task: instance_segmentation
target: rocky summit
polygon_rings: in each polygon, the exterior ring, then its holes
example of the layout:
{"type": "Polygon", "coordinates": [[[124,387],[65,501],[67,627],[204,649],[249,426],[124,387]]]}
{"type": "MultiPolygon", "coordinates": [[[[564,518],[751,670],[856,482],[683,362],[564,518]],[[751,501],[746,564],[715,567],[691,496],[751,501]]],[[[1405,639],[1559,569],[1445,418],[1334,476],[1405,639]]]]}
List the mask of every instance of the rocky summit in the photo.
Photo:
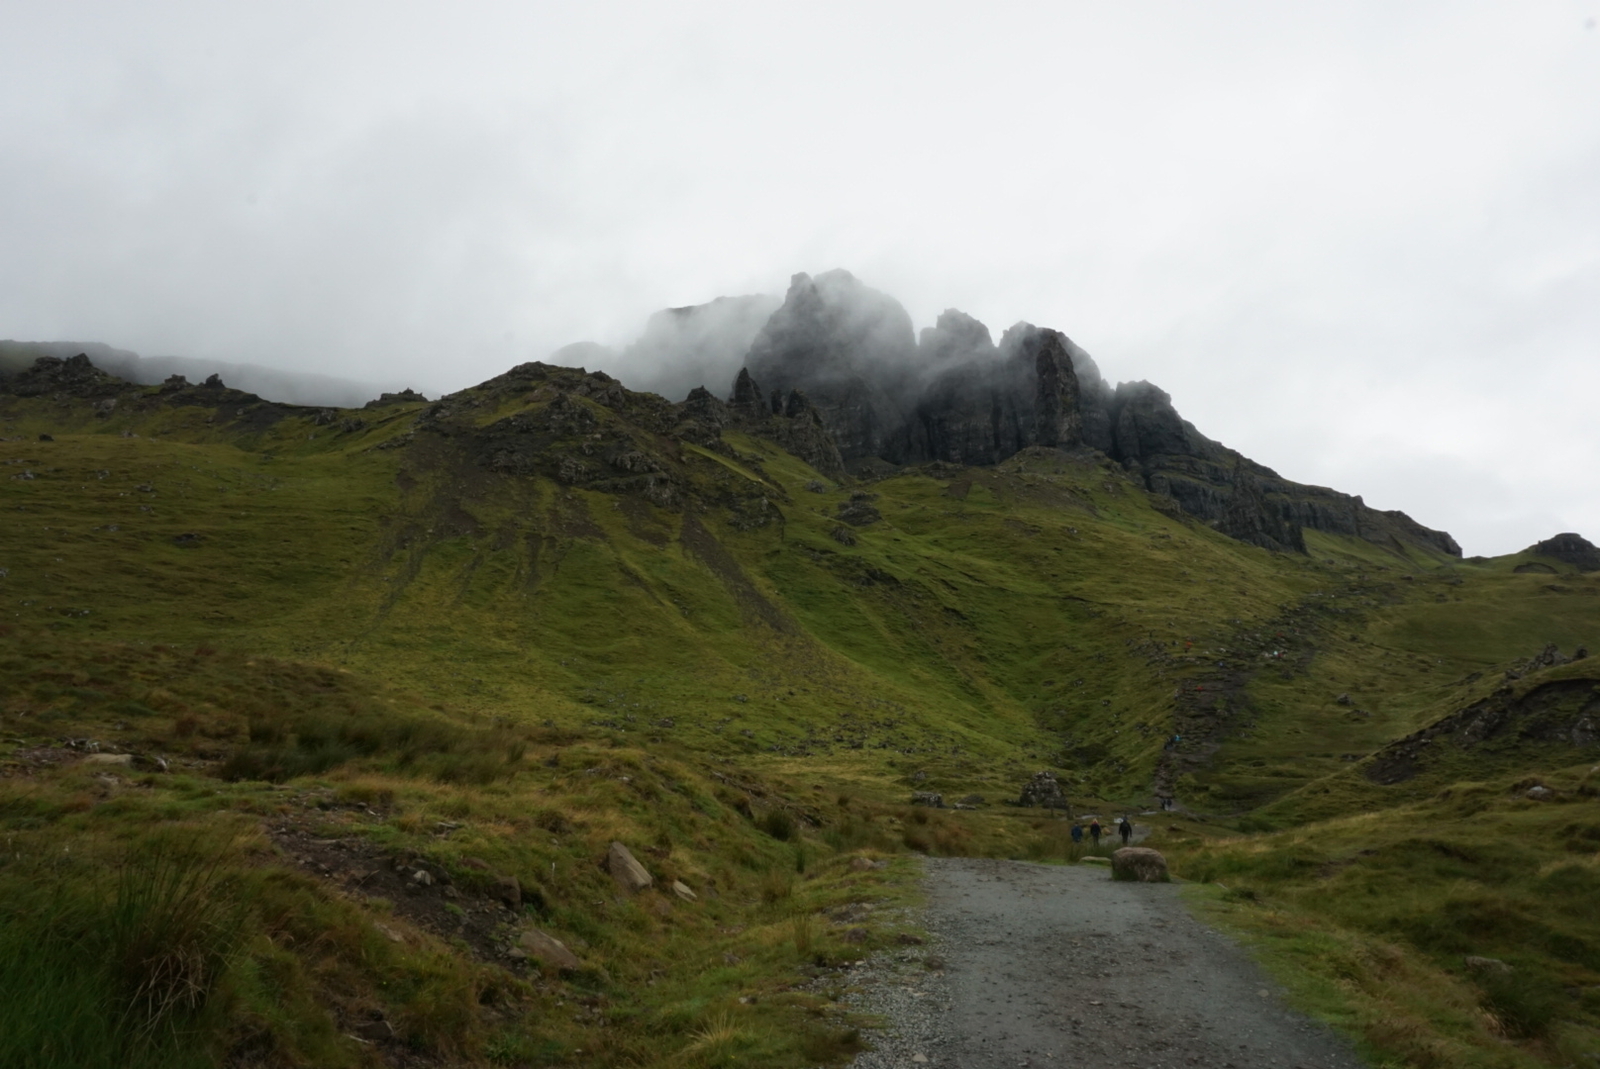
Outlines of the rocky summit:
{"type": "Polygon", "coordinates": [[[880,473],[919,464],[995,465],[1030,447],[1096,451],[1117,461],[1171,509],[1196,518],[1241,541],[1276,550],[1304,552],[1303,528],[1357,537],[1382,545],[1417,547],[1461,555],[1452,536],[1420,525],[1402,512],[1372,510],[1357,496],[1294,482],[1207,437],[1180,416],[1167,393],[1145,381],[1110,386],[1088,353],[1060,331],[1018,322],[995,343],[987,326],[956,309],[947,310],[917,338],[903,306],[840,269],[815,276],[795,274],[783,302],[752,341],[729,401],[743,413],[787,413],[797,392],[805,396],[832,437],[844,466],[856,474],[880,473]]]}

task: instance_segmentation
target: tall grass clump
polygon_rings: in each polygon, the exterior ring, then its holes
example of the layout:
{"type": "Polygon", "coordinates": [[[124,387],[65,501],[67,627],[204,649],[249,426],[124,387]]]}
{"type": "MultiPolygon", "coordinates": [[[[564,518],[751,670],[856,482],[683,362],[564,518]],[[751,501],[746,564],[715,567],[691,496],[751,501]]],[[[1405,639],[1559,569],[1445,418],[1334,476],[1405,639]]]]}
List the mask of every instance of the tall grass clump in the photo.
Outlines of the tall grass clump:
{"type": "Polygon", "coordinates": [[[108,867],[63,856],[14,858],[0,872],[0,1064],[23,1069],[210,1065],[206,1047],[216,1001],[237,943],[239,901],[222,869],[220,850],[203,850],[194,842],[165,835],[139,844],[108,867]]]}

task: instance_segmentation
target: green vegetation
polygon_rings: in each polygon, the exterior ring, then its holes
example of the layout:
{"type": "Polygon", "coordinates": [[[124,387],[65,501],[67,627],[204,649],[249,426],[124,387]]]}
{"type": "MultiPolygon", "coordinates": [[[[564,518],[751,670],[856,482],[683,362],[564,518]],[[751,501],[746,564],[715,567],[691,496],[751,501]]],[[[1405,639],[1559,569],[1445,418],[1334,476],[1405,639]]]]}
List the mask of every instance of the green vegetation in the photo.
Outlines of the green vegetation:
{"type": "Polygon", "coordinates": [[[1527,668],[1547,642],[1567,651],[1600,638],[1600,576],[1512,570],[1526,558],[1461,562],[1308,532],[1307,557],[1266,553],[1180,517],[1099,456],[1031,449],[992,469],[925,468],[842,487],[767,442],[727,432],[716,449],[676,439],[659,404],[564,371],[543,384],[488,384],[453,400],[449,435],[427,430],[433,409],[414,404],[335,414],[155,405],[155,388],[108,412],[53,396],[0,401],[0,1061],[10,1065],[381,1065],[406,1057],[465,1065],[811,1065],[841,1062],[862,1040],[837,1003],[845,963],[895,939],[913,852],[1078,860],[1064,821],[1003,805],[1037,769],[1053,769],[1080,812],[1152,808],[1157,788],[1180,799],[1152,841],[1221,921],[1249,932],[1305,1000],[1394,1065],[1568,1065],[1596,1048],[1600,937],[1592,916],[1600,842],[1591,661],[1527,668]],[[553,478],[539,458],[583,460],[585,443],[625,440],[654,483],[553,478]],[[612,841],[625,844],[656,880],[646,892],[624,893],[602,867],[612,841]],[[1394,748],[1444,718],[1491,705],[1506,715],[1495,730],[1452,730],[1394,748]],[[496,437],[511,419],[564,430],[526,458],[496,437]],[[565,943],[577,968],[511,952],[530,928],[565,943]],[[839,508],[862,491],[884,518],[840,537],[839,508]],[[913,790],[987,800],[972,812],[906,806],[913,790]]]}

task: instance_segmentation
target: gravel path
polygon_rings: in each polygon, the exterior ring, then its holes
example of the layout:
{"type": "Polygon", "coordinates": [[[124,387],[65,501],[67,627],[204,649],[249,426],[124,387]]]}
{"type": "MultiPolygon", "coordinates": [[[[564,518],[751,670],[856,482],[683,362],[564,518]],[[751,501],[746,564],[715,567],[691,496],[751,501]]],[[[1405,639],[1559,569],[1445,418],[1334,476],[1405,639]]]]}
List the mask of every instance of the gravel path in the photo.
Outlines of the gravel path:
{"type": "Polygon", "coordinates": [[[929,901],[924,923],[933,939],[922,953],[887,953],[857,967],[853,980],[861,989],[847,1001],[856,1011],[884,1015],[888,1025],[870,1037],[876,1048],[855,1060],[856,1069],[895,1069],[923,1065],[973,1069],[1056,1066],[1098,1069],[1359,1069],[1361,1063],[1341,1039],[1283,1005],[1277,988],[1236,944],[1193,919],[1171,885],[1116,883],[1100,865],[1048,866],[1009,861],[929,858],[924,875],[929,901]]]}

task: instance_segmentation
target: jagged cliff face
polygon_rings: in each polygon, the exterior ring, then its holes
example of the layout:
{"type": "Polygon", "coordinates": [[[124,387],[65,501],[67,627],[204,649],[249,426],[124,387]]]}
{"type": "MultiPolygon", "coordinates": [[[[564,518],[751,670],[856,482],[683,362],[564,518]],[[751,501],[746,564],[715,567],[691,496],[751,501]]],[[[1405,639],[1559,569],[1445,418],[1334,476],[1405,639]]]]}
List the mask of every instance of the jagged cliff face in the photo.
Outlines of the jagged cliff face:
{"type": "Polygon", "coordinates": [[[994,464],[1032,445],[1072,448],[1083,442],[1079,386],[1065,335],[1022,323],[1008,331],[997,348],[990,343],[987,328],[961,313],[948,310],[933,331],[924,332],[920,348],[929,367],[907,418],[886,444],[882,457],[897,463],[945,462],[994,464]]]}
{"type": "Polygon", "coordinates": [[[844,467],[859,472],[926,462],[991,465],[1032,446],[1098,449],[1141,477],[1149,491],[1170,498],[1175,507],[1238,539],[1274,550],[1304,552],[1303,528],[1357,536],[1395,548],[1413,546],[1459,555],[1461,550],[1448,534],[1427,529],[1402,513],[1371,510],[1358,497],[1292,482],[1200,433],[1178,414],[1166,392],[1147,382],[1120,383],[1113,391],[1087,353],[1058,331],[1019,322],[995,344],[986,325],[960,311],[949,309],[915,341],[909,316],[898,303],[840,270],[817,276],[795,275],[783,304],[757,335],[734,389],[730,407],[747,419],[767,418],[809,401],[822,428],[831,434],[844,467]]]}
{"type": "Polygon", "coordinates": [[[815,277],[795,274],[784,303],[755,338],[745,364],[755,381],[778,396],[768,398],[776,411],[792,389],[802,391],[816,407],[846,461],[883,456],[894,433],[903,424],[914,389],[916,347],[910,317],[896,301],[861,284],[846,271],[833,271],[815,277]]]}

